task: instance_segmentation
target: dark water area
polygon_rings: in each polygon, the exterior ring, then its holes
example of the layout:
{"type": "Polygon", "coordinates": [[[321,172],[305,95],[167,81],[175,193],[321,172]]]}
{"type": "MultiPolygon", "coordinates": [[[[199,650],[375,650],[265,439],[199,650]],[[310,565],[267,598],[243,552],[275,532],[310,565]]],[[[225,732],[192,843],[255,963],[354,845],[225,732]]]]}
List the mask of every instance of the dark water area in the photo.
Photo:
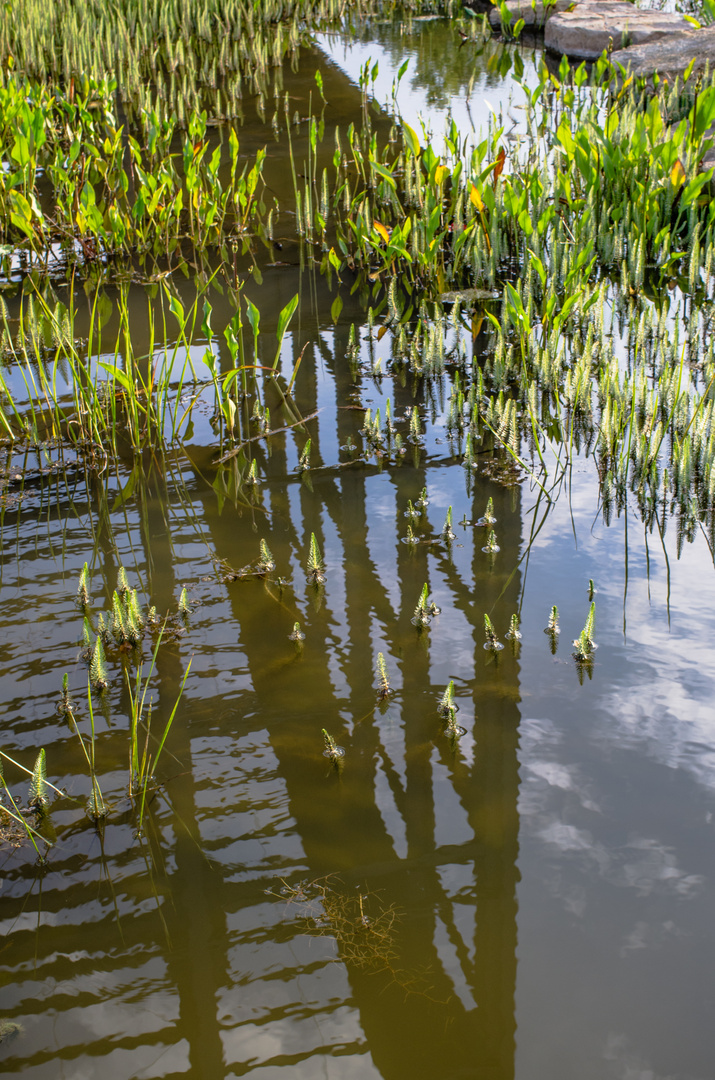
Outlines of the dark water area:
{"type": "MultiPolygon", "coordinates": [[[[680,548],[675,523],[648,533],[633,510],[604,523],[594,459],[577,454],[549,496],[485,441],[471,478],[453,452],[447,422],[451,369],[424,381],[390,363],[391,337],[367,316],[364,291],[343,289],[341,313],[331,314],[336,292],[287,232],[281,249],[263,251],[245,292],[261,310],[261,361],[271,364],[278,313],[297,291],[301,302],[281,353],[285,382],[306,344],[293,395],[304,424],[253,442],[219,466],[210,409],[200,404],[180,449],[113,465],[98,474],[52,445],[21,453],[4,448],[0,604],[3,751],[28,768],[44,746],[49,780],[60,789],[39,829],[54,844],[40,867],[29,844],[1,846],[0,1067],[7,1075],[52,1080],[254,1076],[263,1080],[433,1080],[705,1080],[713,1074],[715,761],[712,555],[704,532],[680,548]],[[86,815],[91,783],[78,738],[56,707],[65,671],[82,733],[89,740],[87,675],[75,589],[85,560],[90,567],[90,617],[108,613],[121,566],[146,607],[173,612],[185,587],[192,611],[161,644],[150,680],[153,738],[163,730],[191,664],[140,834],[129,796],[128,654],[109,655],[109,688],[94,698],[96,770],[110,813],[98,827],[86,815]],[[370,450],[363,435],[366,408],[385,410],[387,399],[406,453],[370,450]],[[579,666],[571,654],[589,610],[591,580],[596,604],[595,661],[579,666]],[[438,707],[451,679],[463,735],[451,741],[438,707]],[[269,546],[276,568],[262,577],[236,574],[259,557],[261,539],[269,546]],[[424,583],[439,611],[421,631],[412,622],[424,583]],[[325,582],[316,586],[306,571],[313,533],[325,562],[325,582]],[[485,552],[488,530],[478,523],[492,498],[498,552],[485,552]],[[345,752],[339,770],[324,756],[323,728],[345,752]],[[426,488],[427,502],[408,535],[407,509],[426,488]],[[485,649],[484,615],[489,614],[503,649],[485,649]],[[392,693],[379,696],[377,654],[383,653],[392,693]],[[559,607],[561,635],[543,633],[553,604],[559,607]],[[415,405],[423,428],[419,442],[406,437],[415,405]],[[513,614],[520,617],[521,640],[505,639],[513,614]],[[450,506],[454,540],[441,536],[450,506]],[[246,483],[249,461],[255,461],[257,485],[246,483]],[[309,437],[309,470],[299,467],[309,437]],[[290,640],[297,621],[306,639],[290,640]]],[[[360,93],[337,64],[338,44],[322,70],[334,122],[345,123],[361,108],[360,93]]],[[[444,26],[426,24],[410,55],[431,70],[453,45],[444,26]]],[[[149,343],[146,288],[136,284],[129,294],[137,353],[149,343]]],[[[483,70],[472,83],[497,110],[508,94],[483,70]]],[[[397,47],[387,31],[366,45],[386,72],[397,47]]],[[[286,200],[293,187],[278,147],[268,178],[286,200]]],[[[275,383],[263,396],[277,427],[289,421],[275,383]]],[[[215,328],[231,318],[231,296],[211,292],[215,328]]],[[[473,77],[467,65],[440,91],[447,105],[473,77]]],[[[5,780],[20,799],[28,779],[6,761],[5,780]]],[[[293,90],[303,101],[314,71],[307,62],[293,90]]],[[[444,333],[451,348],[460,337],[445,308],[444,333]]],[[[264,144],[247,118],[241,145],[264,144]]],[[[230,362],[218,330],[215,344],[225,368],[230,362]]],[[[152,646],[144,642],[142,671],[149,673],[152,646]]],[[[196,283],[189,277],[179,288],[189,302],[196,283]]],[[[440,94],[423,79],[427,105],[440,94]]],[[[478,357],[482,337],[463,338],[478,357]]]]}

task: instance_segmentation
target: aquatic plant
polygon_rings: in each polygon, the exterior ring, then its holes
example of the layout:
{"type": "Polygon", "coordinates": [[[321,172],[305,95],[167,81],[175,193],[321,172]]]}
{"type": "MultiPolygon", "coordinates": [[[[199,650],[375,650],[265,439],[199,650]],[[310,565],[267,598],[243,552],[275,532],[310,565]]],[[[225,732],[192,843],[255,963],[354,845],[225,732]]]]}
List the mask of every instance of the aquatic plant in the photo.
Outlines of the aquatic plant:
{"type": "Polygon", "coordinates": [[[309,437],[301,452],[298,466],[298,470],[302,472],[307,471],[310,467],[311,440],[309,437]]]}
{"type": "Polygon", "coordinates": [[[108,684],[108,676],[106,666],[106,660],[101,637],[97,636],[91,661],[90,672],[90,678],[92,686],[100,692],[107,688],[108,684]]]}
{"type": "Polygon", "coordinates": [[[451,505],[448,509],[443,527],[440,534],[441,538],[448,544],[457,538],[452,528],[452,509],[451,505]]]}
{"type": "Polygon", "coordinates": [[[508,639],[517,642],[523,637],[519,630],[520,620],[518,614],[514,613],[511,617],[509,629],[504,636],[508,639]]]}
{"type": "Polygon", "coordinates": [[[492,497],[489,497],[486,506],[485,511],[482,517],[478,519],[477,524],[479,525],[491,527],[497,520],[494,514],[493,503],[492,497]]]}
{"type": "Polygon", "coordinates": [[[132,800],[138,800],[138,814],[137,833],[141,836],[147,803],[147,796],[159,786],[154,775],[177,712],[191,667],[191,659],[184,673],[175,702],[154,749],[152,749],[152,721],[153,701],[147,699],[160,645],[162,640],[163,629],[156,642],[147,674],[142,685],[143,671],[141,664],[137,669],[133,684],[129,672],[125,672],[130,705],[130,748],[129,795],[132,800]]]}
{"type": "Polygon", "coordinates": [[[425,583],[422,590],[413,614],[412,623],[419,631],[429,627],[431,615],[429,604],[429,588],[427,583],[425,583]]]}
{"type": "Polygon", "coordinates": [[[415,508],[421,512],[424,511],[429,503],[426,486],[421,489],[420,493],[414,504],[415,508]]]}
{"type": "Polygon", "coordinates": [[[482,547],[482,551],[489,554],[494,554],[499,552],[500,548],[497,542],[496,534],[492,528],[488,534],[486,544],[482,547]]]}
{"type": "Polygon", "coordinates": [[[67,711],[74,707],[72,699],[70,695],[69,686],[69,678],[67,673],[63,674],[60,696],[57,706],[57,710],[61,715],[65,715],[67,711]]]}
{"type": "Polygon", "coordinates": [[[389,680],[385,658],[383,653],[379,652],[377,658],[377,671],[378,681],[377,692],[379,700],[383,700],[388,697],[393,693],[389,680]]]}
{"type": "Polygon", "coordinates": [[[409,545],[417,545],[420,541],[419,537],[415,533],[412,524],[408,523],[406,536],[403,538],[403,542],[409,545]]]}
{"type": "Polygon", "coordinates": [[[178,604],[178,614],[181,619],[187,619],[192,610],[186,587],[182,587],[178,604]]]}
{"type": "Polygon", "coordinates": [[[315,534],[311,532],[311,537],[309,553],[307,563],[307,573],[310,580],[317,585],[324,583],[326,579],[325,570],[325,566],[315,534]]]}
{"type": "Polygon", "coordinates": [[[261,538],[260,545],[260,554],[257,566],[259,574],[267,574],[271,572],[275,569],[275,560],[265,540],[261,538]]]}
{"type": "Polygon", "coordinates": [[[580,662],[588,662],[592,660],[594,651],[596,647],[593,637],[595,618],[595,603],[592,600],[586,622],[578,638],[573,641],[574,649],[574,658],[580,662]]]}
{"type": "Polygon", "coordinates": [[[485,612],[484,619],[484,626],[485,638],[484,649],[496,652],[501,650],[505,647],[499,640],[490,618],[485,612]]]}
{"type": "Polygon", "coordinates": [[[456,713],[457,707],[454,701],[454,683],[451,679],[440,700],[438,710],[440,715],[443,719],[448,720],[456,713]]]}
{"type": "Polygon", "coordinates": [[[342,760],[345,754],[344,750],[336,744],[332,736],[323,728],[321,730],[323,738],[324,748],[323,753],[329,760],[334,767],[338,768],[342,766],[342,760]]]}
{"type": "Polygon", "coordinates": [[[305,633],[302,631],[300,622],[296,621],[293,625],[293,630],[288,636],[291,641],[295,642],[298,647],[301,647],[306,637],[305,633]]]}
{"type": "Polygon", "coordinates": [[[90,601],[89,588],[89,574],[87,561],[85,562],[80,573],[76,596],[77,603],[80,608],[86,608],[90,601]]]}
{"type": "Polygon", "coordinates": [[[45,749],[41,748],[37,756],[33,769],[28,792],[28,805],[32,808],[42,813],[49,802],[47,791],[46,764],[46,758],[45,749]]]}
{"type": "Polygon", "coordinates": [[[14,798],[8,786],[4,775],[3,760],[13,761],[8,755],[0,752],[0,794],[4,794],[13,809],[9,808],[0,800],[0,821],[3,815],[13,821],[20,828],[20,835],[28,839],[34,848],[39,862],[43,863],[47,860],[38,846],[38,840],[43,842],[49,847],[53,846],[30,825],[14,798]]]}
{"type": "Polygon", "coordinates": [[[557,635],[560,633],[559,614],[557,606],[553,605],[551,609],[547,625],[544,630],[544,633],[553,635],[557,635]]]}
{"type": "MultiPolygon", "coordinates": [[[[87,698],[90,726],[89,749],[79,728],[74,711],[71,707],[66,710],[66,715],[70,728],[77,736],[89,771],[91,788],[86,807],[87,813],[91,820],[97,824],[104,820],[108,813],[108,807],[103,797],[96,770],[95,751],[96,734],[95,729],[92,691],[93,677],[91,673],[87,685],[87,698]]],[[[98,637],[97,644],[101,647],[101,641],[98,637]]],[[[98,686],[100,690],[104,687],[98,686]]]]}

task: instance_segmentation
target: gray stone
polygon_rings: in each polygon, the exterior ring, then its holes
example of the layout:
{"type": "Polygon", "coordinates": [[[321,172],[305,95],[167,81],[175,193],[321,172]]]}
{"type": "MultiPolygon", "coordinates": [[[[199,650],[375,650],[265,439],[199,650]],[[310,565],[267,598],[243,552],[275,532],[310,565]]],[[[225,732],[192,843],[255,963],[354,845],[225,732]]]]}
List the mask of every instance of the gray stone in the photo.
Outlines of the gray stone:
{"type": "Polygon", "coordinates": [[[565,11],[554,15],[546,21],[544,44],[547,49],[576,59],[595,60],[612,44],[612,49],[621,51],[625,46],[642,45],[688,30],[690,24],[680,15],[654,11],[642,10],[620,0],[585,0],[572,11],[565,11]]]}
{"type": "MultiPolygon", "coordinates": [[[[543,29],[546,22],[552,15],[558,12],[568,11],[574,4],[574,0],[556,0],[556,4],[545,4],[539,0],[532,5],[531,0],[505,0],[507,9],[510,14],[512,27],[520,18],[524,20],[525,29],[543,29]]],[[[501,15],[499,7],[492,7],[489,16],[490,24],[494,30],[501,30],[501,15]]]]}
{"type": "Polygon", "coordinates": [[[672,80],[683,73],[690,63],[695,58],[694,70],[699,71],[709,63],[711,70],[715,69],[715,28],[688,29],[667,39],[641,45],[635,45],[613,52],[611,59],[622,65],[636,77],[649,77],[656,71],[663,77],[668,77],[672,80]]]}

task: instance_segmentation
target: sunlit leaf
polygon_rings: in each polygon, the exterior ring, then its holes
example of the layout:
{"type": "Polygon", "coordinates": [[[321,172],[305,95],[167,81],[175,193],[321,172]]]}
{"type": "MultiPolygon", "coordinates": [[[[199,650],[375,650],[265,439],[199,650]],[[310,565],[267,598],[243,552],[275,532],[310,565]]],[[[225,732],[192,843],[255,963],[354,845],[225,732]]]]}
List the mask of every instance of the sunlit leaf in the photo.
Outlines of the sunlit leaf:
{"type": "Polygon", "coordinates": [[[415,157],[418,157],[421,152],[421,146],[417,135],[413,128],[409,125],[403,122],[403,134],[407,145],[415,157]]]}
{"type": "Polygon", "coordinates": [[[686,173],[682,161],[678,157],[672,167],[670,173],[670,178],[671,182],[676,189],[680,187],[686,180],[686,173]]]}
{"type": "Polygon", "coordinates": [[[390,235],[386,227],[381,223],[375,220],[373,223],[375,230],[384,241],[385,243],[389,243],[390,235]]]}
{"type": "Polygon", "coordinates": [[[484,204],[480,193],[476,186],[472,183],[470,190],[470,200],[477,209],[481,213],[484,209],[484,204]]]}

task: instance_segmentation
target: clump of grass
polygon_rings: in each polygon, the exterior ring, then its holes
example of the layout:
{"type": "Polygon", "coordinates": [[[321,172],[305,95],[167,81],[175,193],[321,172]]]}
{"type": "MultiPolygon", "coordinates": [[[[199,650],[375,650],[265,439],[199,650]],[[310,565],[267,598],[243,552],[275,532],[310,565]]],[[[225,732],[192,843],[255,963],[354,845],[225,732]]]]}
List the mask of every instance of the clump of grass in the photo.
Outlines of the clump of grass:
{"type": "Polygon", "coordinates": [[[115,589],[112,600],[112,612],[106,633],[120,649],[137,647],[141,642],[143,637],[145,622],[138,599],[137,591],[127,586],[115,589]]]}

